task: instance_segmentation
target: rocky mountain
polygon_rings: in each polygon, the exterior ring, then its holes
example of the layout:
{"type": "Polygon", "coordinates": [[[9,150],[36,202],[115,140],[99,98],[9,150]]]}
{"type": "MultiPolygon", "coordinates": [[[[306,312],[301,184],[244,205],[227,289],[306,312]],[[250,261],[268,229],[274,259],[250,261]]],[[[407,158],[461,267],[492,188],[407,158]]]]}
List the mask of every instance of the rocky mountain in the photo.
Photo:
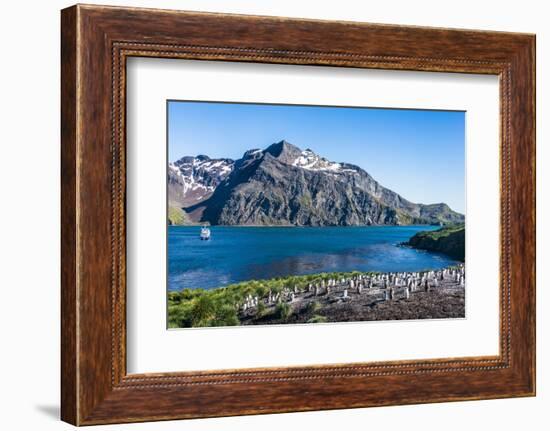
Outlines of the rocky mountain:
{"type": "Polygon", "coordinates": [[[233,170],[234,161],[230,159],[211,159],[203,154],[195,157],[186,156],[173,163],[170,163],[168,167],[168,198],[170,206],[179,207],[188,207],[209,198],[216,188],[233,170]]]}
{"type": "Polygon", "coordinates": [[[303,150],[285,141],[280,141],[263,150],[258,149],[247,151],[240,160],[220,159],[210,159],[206,156],[186,157],[170,166],[168,177],[170,206],[179,205],[191,221],[227,225],[276,225],[321,226],[436,224],[464,222],[464,216],[453,211],[445,203],[426,205],[413,203],[379,184],[366,171],[355,165],[330,161],[316,154],[310,149],[303,150]]]}

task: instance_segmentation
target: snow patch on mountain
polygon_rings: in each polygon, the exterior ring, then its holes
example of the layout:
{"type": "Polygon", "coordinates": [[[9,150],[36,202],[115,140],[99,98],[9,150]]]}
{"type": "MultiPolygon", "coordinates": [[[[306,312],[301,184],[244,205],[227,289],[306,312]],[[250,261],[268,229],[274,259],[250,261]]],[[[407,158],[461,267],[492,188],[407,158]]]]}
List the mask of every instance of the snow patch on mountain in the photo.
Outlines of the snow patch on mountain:
{"type": "Polygon", "coordinates": [[[294,160],[292,164],[293,166],[308,170],[315,171],[323,171],[335,173],[354,172],[356,171],[352,169],[345,168],[343,164],[335,162],[330,161],[323,157],[321,157],[316,154],[310,149],[305,149],[307,150],[302,151],[300,156],[294,160]]]}
{"type": "Polygon", "coordinates": [[[183,173],[179,166],[170,163],[169,168],[174,174],[178,176],[181,181],[184,195],[185,194],[190,191],[195,191],[201,189],[207,192],[211,192],[216,188],[213,186],[208,186],[202,183],[200,177],[196,178],[192,169],[189,175],[183,173]]]}
{"type": "Polygon", "coordinates": [[[184,204],[188,204],[206,199],[211,195],[216,188],[232,171],[234,167],[234,161],[230,159],[210,159],[208,156],[200,155],[195,157],[187,156],[169,164],[169,170],[168,175],[179,185],[177,190],[179,198],[177,200],[184,204]]]}

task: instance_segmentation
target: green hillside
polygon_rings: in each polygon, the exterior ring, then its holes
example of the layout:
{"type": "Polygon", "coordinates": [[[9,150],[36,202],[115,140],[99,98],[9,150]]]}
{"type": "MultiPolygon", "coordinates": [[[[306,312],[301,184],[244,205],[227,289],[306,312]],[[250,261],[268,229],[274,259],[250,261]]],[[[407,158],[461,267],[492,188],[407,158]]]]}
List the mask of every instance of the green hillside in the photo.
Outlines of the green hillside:
{"type": "Polygon", "coordinates": [[[456,224],[454,225],[445,226],[440,229],[433,231],[425,231],[419,232],[412,237],[406,244],[414,248],[443,253],[457,260],[464,261],[465,257],[465,224],[456,224]]]}

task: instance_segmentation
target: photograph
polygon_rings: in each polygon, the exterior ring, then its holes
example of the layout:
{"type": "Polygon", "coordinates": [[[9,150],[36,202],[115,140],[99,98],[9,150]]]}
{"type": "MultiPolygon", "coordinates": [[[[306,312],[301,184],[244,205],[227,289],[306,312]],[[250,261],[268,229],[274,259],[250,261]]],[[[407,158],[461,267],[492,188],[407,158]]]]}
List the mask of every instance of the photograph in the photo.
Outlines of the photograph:
{"type": "Polygon", "coordinates": [[[465,318],[465,111],[455,111],[189,101],[167,101],[167,268],[167,311],[169,328],[217,327],[229,326],[459,318],[465,318]]]}

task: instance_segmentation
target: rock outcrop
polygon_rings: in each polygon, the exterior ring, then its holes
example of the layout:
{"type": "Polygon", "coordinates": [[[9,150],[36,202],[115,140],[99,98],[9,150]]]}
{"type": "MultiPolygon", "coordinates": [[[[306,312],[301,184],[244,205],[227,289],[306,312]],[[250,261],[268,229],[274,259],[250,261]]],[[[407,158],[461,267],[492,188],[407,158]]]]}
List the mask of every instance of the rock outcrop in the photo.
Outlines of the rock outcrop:
{"type": "Polygon", "coordinates": [[[444,227],[434,231],[424,231],[416,233],[405,245],[420,249],[435,252],[443,253],[457,260],[465,261],[465,224],[458,224],[444,227]]]}

